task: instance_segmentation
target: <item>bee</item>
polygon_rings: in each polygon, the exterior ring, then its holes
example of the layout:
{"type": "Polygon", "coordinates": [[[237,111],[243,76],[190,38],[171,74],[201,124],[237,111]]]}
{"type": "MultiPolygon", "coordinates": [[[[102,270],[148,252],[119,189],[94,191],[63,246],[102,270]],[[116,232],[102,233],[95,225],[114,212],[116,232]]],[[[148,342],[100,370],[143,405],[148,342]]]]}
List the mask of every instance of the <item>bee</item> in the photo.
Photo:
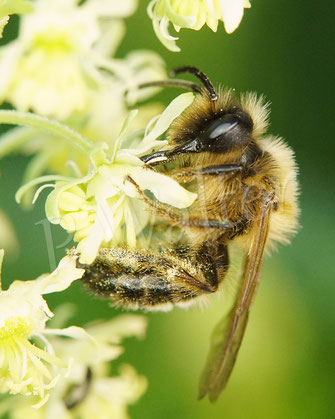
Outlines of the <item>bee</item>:
{"type": "Polygon", "coordinates": [[[212,345],[201,380],[199,398],[207,395],[211,401],[215,400],[225,386],[232,370],[246,327],[250,309],[257,289],[265,249],[273,247],[275,242],[287,243],[298,227],[298,198],[297,169],[293,152],[280,138],[267,135],[268,105],[253,93],[236,96],[233,90],[220,87],[215,88],[207,76],[196,68],[187,66],[174,70],[174,74],[190,73],[197,77],[202,85],[177,78],[143,84],[141,87],[158,86],[172,86],[192,90],[195,94],[195,100],[171,125],[167,133],[168,148],[142,157],[149,170],[159,171],[173,178],[190,190],[198,193],[197,198],[187,212],[153,200],[129,177],[125,180],[133,184],[148,207],[158,218],[154,225],[154,233],[158,238],[145,248],[131,249],[123,246],[100,250],[97,259],[90,265],[79,265],[86,269],[82,280],[90,291],[99,296],[109,298],[114,305],[134,309],[140,308],[149,309],[164,308],[195,300],[200,296],[216,292],[227,274],[229,266],[229,248],[234,242],[245,251],[243,272],[234,304],[228,315],[223,318],[215,329],[212,345]]]}

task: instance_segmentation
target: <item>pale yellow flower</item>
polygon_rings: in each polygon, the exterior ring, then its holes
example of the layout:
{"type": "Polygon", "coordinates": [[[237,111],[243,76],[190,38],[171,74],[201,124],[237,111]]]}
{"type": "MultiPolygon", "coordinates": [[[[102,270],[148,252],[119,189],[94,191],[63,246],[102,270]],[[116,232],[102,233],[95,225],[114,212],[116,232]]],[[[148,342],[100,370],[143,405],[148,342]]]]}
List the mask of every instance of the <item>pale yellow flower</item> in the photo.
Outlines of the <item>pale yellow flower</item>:
{"type": "Polygon", "coordinates": [[[129,126],[138,111],[132,111],[125,122],[118,138],[109,146],[105,143],[95,144],[67,126],[33,114],[12,111],[0,110],[0,123],[24,124],[48,130],[76,148],[91,161],[86,177],[76,168],[74,177],[67,177],[56,175],[43,176],[32,180],[20,188],[16,195],[17,202],[20,202],[25,193],[39,184],[45,184],[35,193],[35,200],[44,187],[54,187],[46,201],[46,213],[50,223],[61,224],[67,231],[75,233],[74,239],[79,242],[80,262],[88,264],[93,262],[101,246],[127,244],[133,248],[136,244],[137,237],[148,221],[148,212],[139,199],[141,195],[134,183],[135,182],[142,191],[149,190],[158,201],[181,209],[189,207],[196,198],[196,194],[189,192],[170,177],[149,169],[140,157],[161,149],[168,142],[159,138],[167,131],[171,124],[194,100],[194,93],[184,93],[173,100],[163,112],[144,130],[128,133],[129,126]],[[45,183],[56,180],[55,184],[45,183]]]}
{"type": "MultiPolygon", "coordinates": [[[[11,411],[11,419],[52,419],[56,417],[63,419],[89,419],[93,417],[104,419],[125,419],[129,417],[127,411],[128,405],[136,402],[146,390],[147,384],[145,377],[141,376],[129,365],[122,365],[117,376],[113,370],[113,375],[109,377],[110,369],[109,363],[119,357],[123,352],[121,341],[128,336],[144,337],[147,322],[143,316],[131,315],[123,315],[112,320],[95,323],[84,328],[92,339],[85,339],[65,340],[58,337],[49,337],[56,354],[67,362],[70,366],[68,373],[62,375],[53,389],[47,402],[38,410],[32,409],[29,400],[13,400],[12,404],[8,403],[7,410],[11,411]]],[[[0,412],[2,407],[0,402],[0,412]]]]}
{"type": "MultiPolygon", "coordinates": [[[[143,100],[155,92],[151,89],[137,89],[137,86],[141,83],[165,78],[164,63],[157,55],[148,51],[136,51],[131,53],[124,59],[109,60],[109,69],[114,71],[107,80],[102,80],[98,89],[90,91],[90,100],[84,112],[76,112],[66,121],[68,125],[93,142],[105,142],[111,147],[122,127],[123,123],[129,112],[129,107],[139,100],[143,100]]],[[[88,171],[89,159],[73,148],[72,144],[62,140],[58,136],[46,131],[28,127],[16,127],[0,136],[0,158],[14,151],[23,153],[32,156],[27,167],[24,183],[44,173],[49,172],[64,175],[73,175],[73,169],[66,162],[71,161],[84,173],[88,171]]],[[[156,103],[138,106],[139,112],[133,124],[134,130],[144,128],[149,121],[163,110],[163,105],[156,103]]]]}
{"type": "Polygon", "coordinates": [[[137,190],[126,178],[130,176],[139,186],[143,190],[149,190],[161,202],[180,208],[186,208],[194,202],[196,195],[183,188],[175,181],[169,177],[146,168],[139,156],[166,145],[166,141],[157,140],[168,128],[173,120],[191,103],[194,97],[192,93],[186,93],[178,97],[171,103],[157,120],[154,126],[141,140],[135,148],[121,148],[122,141],[126,141],[126,129],[131,121],[127,122],[119,138],[115,142],[111,157],[102,161],[88,175],[81,179],[63,180],[56,182],[55,189],[49,194],[46,204],[46,214],[51,223],[59,224],[69,232],[73,232],[75,241],[79,243],[77,249],[80,254],[80,263],[91,264],[95,258],[100,247],[112,246],[122,243],[134,247],[136,243],[137,237],[148,223],[150,215],[144,204],[140,201],[137,190]]]}
{"type": "Polygon", "coordinates": [[[180,51],[180,48],[175,44],[179,37],[174,37],[169,34],[168,29],[169,24],[172,23],[177,32],[182,28],[187,28],[195,30],[200,30],[205,23],[216,33],[219,20],[223,21],[225,29],[227,33],[232,33],[239,25],[243,16],[244,8],[250,8],[249,0],[151,0],[148,6],[148,12],[150,17],[153,21],[153,26],[156,34],[165,47],[172,51],[180,51]]]}
{"type": "MultiPolygon", "coordinates": [[[[51,274],[42,276],[32,281],[14,281],[7,290],[0,290],[0,393],[21,394],[28,396],[38,395],[40,403],[46,402],[49,390],[54,387],[59,376],[59,369],[67,367],[66,362],[55,355],[52,346],[45,337],[50,333],[57,333],[70,336],[83,334],[80,328],[71,328],[58,330],[46,329],[46,323],[53,315],[42,295],[64,290],[75,280],[82,276],[83,270],[75,267],[75,260],[65,256],[59,264],[57,269],[51,274]]],[[[0,270],[3,256],[3,251],[0,251],[0,270]]]]}
{"type": "MultiPolygon", "coordinates": [[[[136,5],[136,0],[119,1],[115,0],[89,0],[79,5],[77,0],[36,0],[34,4],[34,11],[21,19],[21,24],[18,39],[0,48],[0,102],[6,100],[20,111],[32,110],[36,113],[61,120],[93,142],[103,141],[110,144],[118,134],[131,107],[156,92],[157,88],[138,89],[138,85],[145,82],[166,78],[165,63],[157,54],[146,50],[132,51],[123,58],[115,58],[114,54],[125,32],[122,18],[132,14],[136,5]]],[[[0,157],[14,150],[33,155],[27,168],[24,181],[27,182],[43,173],[50,172],[66,175],[74,173],[67,163],[70,159],[84,174],[88,169],[88,159],[56,136],[46,132],[21,126],[2,135],[0,141],[0,157]]],[[[153,116],[161,110],[161,105],[145,106],[145,112],[141,112],[139,126],[144,127],[153,116]]]]}
{"type": "Polygon", "coordinates": [[[62,120],[66,119],[74,112],[81,112],[89,107],[91,100],[91,91],[99,88],[101,76],[98,70],[98,62],[103,59],[108,60],[115,50],[120,40],[120,36],[113,36],[117,32],[123,35],[123,27],[120,18],[130,15],[134,11],[136,4],[135,0],[124,2],[118,2],[114,0],[89,0],[80,5],[78,0],[35,0],[33,12],[22,16],[18,38],[0,49],[0,100],[6,100],[10,102],[19,110],[26,111],[30,109],[41,115],[52,116],[62,120]]]}

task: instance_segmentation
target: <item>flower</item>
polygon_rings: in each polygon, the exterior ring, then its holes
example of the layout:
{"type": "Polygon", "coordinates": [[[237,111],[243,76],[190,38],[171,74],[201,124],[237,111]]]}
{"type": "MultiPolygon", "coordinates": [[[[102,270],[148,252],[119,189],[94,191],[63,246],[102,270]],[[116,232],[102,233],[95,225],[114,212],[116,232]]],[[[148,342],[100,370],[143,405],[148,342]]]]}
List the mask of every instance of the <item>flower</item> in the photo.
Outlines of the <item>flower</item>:
{"type": "MultiPolygon", "coordinates": [[[[150,97],[157,92],[157,88],[138,89],[138,85],[155,80],[161,80],[166,78],[165,63],[156,53],[148,50],[136,50],[131,52],[121,59],[111,58],[107,60],[103,58],[97,59],[96,64],[103,70],[108,72],[109,77],[102,79],[98,90],[92,93],[90,104],[86,110],[84,115],[80,114],[72,117],[70,123],[72,127],[78,130],[89,139],[94,142],[103,141],[110,143],[119,133],[123,123],[129,113],[129,108],[150,97]]],[[[162,105],[155,104],[138,107],[140,111],[137,119],[137,123],[140,128],[144,126],[156,115],[161,111],[162,105]],[[150,111],[146,113],[140,110],[143,108],[150,111]]]]}
{"type": "Polygon", "coordinates": [[[15,400],[9,406],[12,419],[22,419],[33,415],[34,419],[52,419],[56,416],[65,419],[77,418],[88,419],[94,416],[101,418],[128,419],[127,405],[134,403],[145,392],[147,385],[145,377],[139,375],[132,366],[125,364],[121,366],[119,375],[108,376],[110,371],[109,363],[119,357],[123,351],[121,344],[123,338],[134,336],[140,338],[144,337],[147,321],[143,316],[131,315],[124,315],[108,321],[101,321],[85,327],[91,339],[65,340],[56,336],[49,337],[56,353],[70,365],[69,371],[60,378],[51,393],[48,401],[39,410],[33,410],[28,400],[15,400]]]}
{"type": "Polygon", "coordinates": [[[227,33],[232,33],[239,25],[244,13],[244,8],[251,7],[249,0],[151,0],[148,6],[148,13],[153,22],[153,26],[156,34],[159,39],[165,47],[172,51],[178,52],[180,50],[175,41],[179,38],[169,35],[168,28],[170,21],[178,33],[181,28],[187,28],[197,30],[201,29],[205,23],[216,33],[218,21],[222,20],[227,33]]]}
{"type": "MultiPolygon", "coordinates": [[[[27,154],[31,157],[26,169],[23,182],[26,183],[37,177],[49,172],[66,176],[72,176],[74,172],[84,173],[88,171],[89,163],[87,156],[77,150],[70,141],[66,141],[54,132],[43,129],[38,129],[27,126],[13,128],[0,136],[0,158],[14,151],[27,154]]],[[[124,97],[124,87],[116,82],[114,87],[100,92],[92,96],[90,107],[86,115],[77,115],[67,122],[67,126],[72,127],[91,141],[96,143],[104,142],[112,146],[128,113],[124,97]]],[[[142,129],[155,116],[163,111],[163,105],[156,103],[139,106],[139,114],[133,124],[134,131],[142,129]]],[[[26,207],[31,206],[32,194],[26,194],[22,203],[26,207]]],[[[132,98],[137,94],[133,91],[132,98]]]]}
{"type": "Polygon", "coordinates": [[[35,194],[36,199],[41,190],[48,186],[56,188],[48,197],[46,204],[46,214],[51,223],[62,225],[67,231],[75,232],[75,240],[79,241],[80,263],[91,264],[101,246],[125,244],[135,246],[137,236],[148,221],[148,215],[141,202],[136,201],[142,196],[139,190],[149,190],[158,201],[181,209],[190,207],[197,195],[186,190],[170,177],[152,170],[147,167],[140,157],[155,150],[156,151],[167,145],[167,141],[159,140],[172,123],[192,102],[194,98],[193,93],[185,93],[173,100],[159,117],[149,125],[145,131],[137,131],[126,135],[129,126],[138,111],[132,111],[124,124],[119,137],[109,146],[105,143],[95,144],[67,126],[33,114],[13,111],[0,110],[0,123],[27,124],[34,128],[46,129],[71,144],[90,160],[90,168],[83,178],[77,166],[76,177],[67,177],[55,175],[38,177],[20,188],[16,195],[16,201],[20,203],[23,195],[40,183],[56,181],[56,184],[44,184],[35,194]]]}
{"type": "Polygon", "coordinates": [[[124,31],[120,18],[132,14],[136,5],[135,0],[119,3],[114,0],[88,0],[79,5],[79,0],[35,0],[33,12],[22,17],[18,38],[0,49],[0,99],[9,101],[18,109],[24,111],[31,109],[41,115],[51,115],[61,120],[68,118],[73,112],[81,112],[89,107],[91,102],[91,93],[99,89],[101,82],[105,78],[98,69],[98,61],[103,59],[107,61],[114,52],[124,31]]]}
{"type": "MultiPolygon", "coordinates": [[[[46,323],[53,315],[42,295],[63,290],[70,286],[72,282],[82,276],[83,270],[75,267],[75,260],[65,256],[61,261],[55,271],[48,275],[43,275],[33,281],[14,281],[7,290],[0,290],[0,392],[4,393],[30,395],[38,395],[41,403],[45,402],[48,397],[48,391],[56,385],[58,375],[55,371],[67,366],[66,362],[55,355],[52,347],[44,335],[53,331],[46,328],[46,323]]],[[[56,331],[66,335],[81,334],[80,328],[71,328],[56,331]]],[[[3,251],[0,251],[0,269],[3,257],[3,251]]]]}
{"type": "MultiPolygon", "coordinates": [[[[180,208],[186,208],[194,202],[196,194],[189,192],[183,188],[174,180],[169,177],[151,170],[147,168],[139,156],[166,145],[166,141],[157,140],[168,128],[173,120],[192,102],[194,97],[192,93],[187,93],[179,96],[169,105],[157,120],[153,128],[145,134],[134,148],[121,148],[122,142],[127,142],[126,132],[135,113],[131,114],[113,148],[111,157],[107,158],[102,156],[98,162],[85,177],[77,179],[66,179],[57,181],[54,190],[49,194],[46,204],[46,213],[50,222],[61,225],[66,231],[75,233],[74,240],[79,243],[77,249],[80,254],[80,263],[91,264],[95,258],[100,247],[112,246],[122,243],[135,248],[137,237],[148,223],[150,216],[144,204],[138,200],[139,196],[138,192],[132,183],[125,180],[130,176],[142,190],[149,190],[161,202],[180,208]]],[[[133,142],[140,139],[133,135],[133,142]]]]}
{"type": "MultiPolygon", "coordinates": [[[[85,111],[74,113],[65,123],[95,143],[104,142],[110,145],[120,131],[122,124],[129,112],[129,107],[153,94],[156,89],[137,89],[138,84],[145,82],[165,78],[164,63],[157,55],[149,51],[135,51],[127,55],[125,59],[118,59],[101,62],[101,65],[109,66],[109,71],[113,71],[108,80],[102,81],[99,89],[90,91],[90,99],[85,111]]],[[[64,175],[73,174],[72,167],[66,164],[70,159],[84,174],[88,169],[88,159],[71,146],[72,144],[61,140],[55,133],[44,130],[27,127],[15,127],[0,136],[0,158],[16,150],[32,156],[27,168],[24,181],[27,182],[45,172],[51,172],[64,175]]],[[[163,106],[157,103],[139,106],[139,114],[135,121],[135,129],[143,128],[152,118],[163,110],[163,106]]]]}
{"type": "MultiPolygon", "coordinates": [[[[123,58],[115,58],[114,54],[124,34],[124,24],[121,18],[130,15],[135,10],[136,0],[130,0],[119,2],[115,0],[91,0],[83,2],[72,0],[66,1],[38,0],[34,3],[34,11],[21,19],[19,35],[16,40],[0,48],[0,102],[6,100],[22,112],[31,109],[36,113],[61,120],[93,142],[103,141],[109,143],[120,131],[123,122],[132,106],[156,92],[157,88],[138,89],[138,85],[145,82],[166,78],[165,63],[157,54],[147,50],[132,51],[123,58]]],[[[0,157],[13,150],[33,155],[27,167],[24,181],[26,182],[46,172],[52,172],[64,175],[73,174],[72,167],[66,164],[70,159],[84,174],[88,169],[88,159],[53,134],[25,127],[12,129],[1,136],[0,147],[0,157]]],[[[142,120],[139,125],[145,126],[155,114],[161,110],[161,105],[143,105],[145,112],[140,113],[142,120]]]]}
{"type": "Polygon", "coordinates": [[[0,0],[0,39],[2,36],[2,34],[4,27],[7,23],[9,19],[9,15],[14,14],[20,14],[29,12],[32,10],[32,6],[30,2],[26,0],[12,0],[9,2],[6,0],[0,0]]]}

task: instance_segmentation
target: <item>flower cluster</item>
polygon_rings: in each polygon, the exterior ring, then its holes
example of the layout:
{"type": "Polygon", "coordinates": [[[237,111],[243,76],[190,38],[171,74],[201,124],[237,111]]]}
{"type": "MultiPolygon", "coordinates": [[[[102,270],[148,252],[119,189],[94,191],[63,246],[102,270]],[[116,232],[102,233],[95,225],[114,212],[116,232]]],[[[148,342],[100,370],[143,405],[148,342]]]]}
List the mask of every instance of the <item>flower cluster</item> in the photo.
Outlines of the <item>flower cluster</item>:
{"type": "MultiPolygon", "coordinates": [[[[21,112],[32,110],[38,114],[62,121],[95,143],[101,141],[107,142],[116,137],[131,107],[149,97],[158,90],[153,88],[138,90],[138,85],[149,81],[166,78],[165,62],[156,54],[148,50],[133,51],[127,54],[125,58],[115,58],[115,53],[125,33],[123,18],[132,14],[137,6],[135,0],[129,0],[121,3],[114,0],[90,0],[83,2],[75,0],[58,1],[50,0],[35,0],[32,11],[21,18],[18,37],[0,48],[0,102],[8,102],[21,112]]],[[[41,130],[21,126],[1,136],[0,149],[0,157],[14,150],[26,153],[33,156],[27,168],[25,178],[26,182],[46,172],[51,172],[66,175],[71,174],[71,168],[66,162],[73,161],[85,173],[88,168],[88,160],[78,153],[74,152],[71,145],[59,141],[59,137],[41,130]]],[[[151,104],[139,106],[144,108],[137,126],[143,127],[162,109],[160,105],[151,104]]]]}
{"type": "MultiPolygon", "coordinates": [[[[127,364],[122,364],[117,375],[114,369],[110,370],[110,362],[118,358],[124,352],[121,343],[124,338],[134,336],[138,338],[144,337],[147,322],[143,316],[131,315],[123,315],[108,321],[94,323],[85,328],[91,339],[67,340],[57,337],[52,338],[53,347],[58,354],[70,364],[69,373],[64,375],[55,387],[55,391],[51,396],[49,402],[38,411],[40,419],[53,417],[55,411],[59,412],[59,417],[66,418],[79,417],[85,419],[94,416],[99,418],[110,417],[123,419],[127,417],[127,406],[137,401],[147,389],[147,382],[145,378],[137,373],[133,367],[127,364]],[[72,355],[76,353],[76,360],[72,355]]],[[[13,419],[26,417],[29,407],[23,406],[13,419]]]]}
{"type": "MultiPolygon", "coordinates": [[[[114,141],[131,106],[151,96],[157,89],[137,90],[139,84],[165,77],[164,61],[151,51],[132,51],[123,59],[113,57],[124,33],[123,18],[133,13],[137,1],[131,0],[120,3],[113,0],[62,1],[44,0],[15,0],[10,3],[0,1],[0,32],[11,13],[27,13],[21,18],[18,37],[0,48],[0,102],[10,102],[18,111],[1,111],[1,122],[22,125],[1,135],[0,157],[17,150],[35,155],[27,169],[25,180],[34,183],[40,174],[50,170],[60,178],[47,203],[47,213],[55,223],[55,212],[59,214],[59,222],[70,231],[76,231],[86,262],[92,262],[92,239],[98,246],[109,239],[103,236],[97,241],[95,235],[98,230],[104,202],[109,207],[111,216],[108,222],[115,221],[113,241],[122,227],[131,242],[139,229],[135,222],[128,226],[131,217],[140,205],[134,197],[136,193],[122,191],[126,171],[137,179],[143,168],[139,153],[166,144],[155,140],[161,133],[153,129],[142,144],[137,143],[135,153],[118,150],[124,137],[114,141]],[[75,221],[80,210],[90,221],[85,235],[83,228],[70,229],[69,214],[75,221]],[[85,191],[85,203],[72,200],[80,189],[85,191]],[[112,170],[113,188],[107,193],[110,184],[105,173],[112,170]],[[112,200],[119,202],[119,212],[114,211],[112,200]],[[70,173],[75,175],[65,181],[64,175],[70,173]],[[23,113],[31,109],[40,115],[23,113]],[[111,150],[107,158],[104,150],[111,150]],[[53,122],[44,116],[53,117],[53,122]]],[[[146,325],[145,318],[138,316],[128,316],[82,328],[76,326],[47,328],[54,316],[43,295],[64,290],[75,280],[82,276],[84,270],[76,268],[76,258],[65,256],[52,274],[42,276],[33,281],[14,281],[7,290],[0,291],[1,306],[0,321],[0,392],[16,396],[1,402],[0,415],[8,410],[12,418],[32,417],[49,418],[57,416],[64,418],[97,416],[121,418],[127,417],[127,405],[136,401],[146,389],[146,380],[129,365],[124,365],[110,376],[110,362],[122,354],[121,339],[128,336],[143,336],[146,325]],[[32,411],[32,405],[40,409],[32,411]]],[[[138,133],[128,145],[140,140],[144,135],[142,128],[160,111],[161,106],[147,105],[142,108],[134,130],[138,133]]],[[[2,230],[1,241],[8,248],[13,236],[7,219],[1,215],[2,230]]],[[[144,223],[148,214],[142,208],[141,212],[144,223]]]]}
{"type": "MultiPolygon", "coordinates": [[[[139,200],[139,192],[132,182],[126,180],[131,178],[141,190],[150,190],[158,201],[179,208],[187,208],[194,202],[196,195],[184,189],[174,180],[167,176],[148,169],[139,156],[166,146],[166,142],[158,139],[166,131],[174,119],[187,107],[192,103],[194,96],[191,92],[177,96],[144,134],[136,132],[127,135],[128,128],[136,114],[136,111],[131,112],[112,148],[108,149],[106,144],[95,145],[77,135],[68,139],[81,140],[80,145],[87,147],[87,155],[91,162],[90,171],[83,177],[68,178],[57,176],[48,176],[37,178],[22,187],[17,194],[17,201],[32,187],[39,183],[52,180],[57,180],[56,184],[46,184],[55,188],[49,195],[46,204],[46,215],[51,223],[60,224],[66,231],[75,233],[74,240],[79,243],[77,249],[80,254],[80,262],[88,264],[93,262],[100,247],[126,244],[132,247],[136,246],[136,238],[146,225],[149,220],[150,216],[145,206],[139,200]],[[127,148],[123,148],[125,144],[129,144],[127,148]]],[[[0,119],[7,120],[12,114],[5,111],[0,112],[0,119]]]]}
{"type": "Polygon", "coordinates": [[[41,115],[53,116],[61,120],[67,119],[75,112],[85,112],[90,106],[93,96],[106,85],[113,83],[98,70],[102,62],[113,63],[112,57],[120,41],[120,35],[122,22],[119,18],[129,16],[135,10],[135,1],[128,1],[122,6],[116,8],[115,1],[109,0],[102,2],[98,0],[89,0],[78,6],[78,1],[71,0],[67,1],[35,0],[33,12],[22,16],[18,38],[0,49],[0,100],[6,100],[14,105],[16,109],[24,111],[31,109],[41,115]]]}
{"type": "MultiPolygon", "coordinates": [[[[97,323],[84,329],[74,326],[63,328],[47,328],[46,323],[54,316],[43,296],[50,293],[62,291],[70,286],[72,282],[82,276],[83,270],[75,267],[75,259],[65,256],[54,272],[31,281],[14,281],[7,290],[0,290],[1,311],[0,316],[0,392],[15,395],[31,396],[35,407],[42,407],[36,417],[51,417],[56,412],[63,412],[61,417],[88,417],[86,412],[92,412],[92,406],[99,406],[105,412],[125,412],[128,404],[137,400],[146,389],[146,380],[138,375],[131,366],[123,366],[119,376],[109,378],[109,361],[114,360],[122,353],[121,341],[124,337],[131,336],[143,337],[146,325],[145,319],[141,316],[123,316],[111,321],[97,323]],[[73,416],[67,411],[75,407],[73,416]]],[[[14,399],[6,405],[9,410],[13,409],[13,418],[27,417],[32,407],[32,399],[14,399]]],[[[0,272],[4,252],[0,251],[0,272]]],[[[125,415],[118,414],[114,417],[124,417],[125,415]]]]}
{"type": "MultiPolygon", "coordinates": [[[[53,315],[43,297],[44,294],[61,291],[65,289],[75,280],[82,276],[83,270],[75,267],[75,260],[65,256],[57,268],[51,275],[44,275],[32,281],[14,281],[6,291],[0,290],[0,297],[1,310],[0,319],[0,369],[1,373],[0,384],[0,392],[4,393],[31,395],[38,395],[42,402],[46,402],[48,390],[56,385],[59,374],[54,372],[53,367],[64,368],[68,365],[55,355],[53,350],[45,336],[49,333],[56,332],[46,328],[46,323],[53,315]],[[32,339],[37,339],[40,345],[32,343],[32,339]],[[39,346],[45,346],[45,350],[39,346]]],[[[64,329],[58,332],[63,335],[79,334],[83,332],[80,328],[64,329]]],[[[1,256],[1,263],[3,256],[3,250],[1,256]]]]}
{"type": "MultiPolygon", "coordinates": [[[[143,316],[129,315],[123,315],[112,320],[93,324],[86,327],[88,338],[83,337],[79,339],[66,339],[56,336],[50,337],[50,341],[56,353],[69,365],[68,369],[64,370],[54,387],[47,402],[37,410],[32,408],[28,399],[14,398],[8,406],[12,419],[23,419],[31,416],[37,419],[51,419],[55,416],[66,419],[77,418],[88,419],[94,416],[101,418],[108,417],[118,419],[128,418],[127,409],[128,405],[136,402],[143,394],[148,386],[145,378],[137,373],[133,367],[127,364],[121,364],[117,375],[114,370],[110,371],[110,361],[113,361],[123,353],[121,342],[124,338],[132,336],[143,338],[146,327],[146,321],[143,316]]],[[[66,311],[66,307],[61,307],[59,315],[66,311]]]]}
{"type": "Polygon", "coordinates": [[[231,34],[238,27],[243,17],[244,9],[250,7],[249,0],[151,0],[148,7],[148,13],[153,22],[153,27],[157,36],[165,47],[172,51],[178,52],[180,50],[175,41],[179,39],[170,35],[168,31],[169,24],[172,23],[177,33],[182,28],[187,28],[195,30],[201,29],[206,24],[216,33],[219,20],[223,21],[226,32],[231,34]]]}

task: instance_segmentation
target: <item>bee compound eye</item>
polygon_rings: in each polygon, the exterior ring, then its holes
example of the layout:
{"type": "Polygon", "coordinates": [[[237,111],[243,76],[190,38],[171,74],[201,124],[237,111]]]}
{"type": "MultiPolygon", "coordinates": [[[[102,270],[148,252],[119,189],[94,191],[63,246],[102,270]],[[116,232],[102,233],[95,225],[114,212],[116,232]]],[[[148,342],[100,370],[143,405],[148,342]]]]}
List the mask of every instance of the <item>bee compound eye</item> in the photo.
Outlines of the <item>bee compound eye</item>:
{"type": "Polygon", "coordinates": [[[240,110],[235,113],[228,113],[215,119],[210,121],[206,127],[202,131],[198,138],[198,141],[203,151],[218,152],[224,152],[237,147],[246,145],[250,141],[253,124],[249,115],[240,110]]]}
{"type": "Polygon", "coordinates": [[[211,123],[207,129],[207,138],[210,139],[214,139],[224,135],[231,130],[239,123],[239,118],[234,115],[226,115],[224,116],[211,122],[211,123]]]}

